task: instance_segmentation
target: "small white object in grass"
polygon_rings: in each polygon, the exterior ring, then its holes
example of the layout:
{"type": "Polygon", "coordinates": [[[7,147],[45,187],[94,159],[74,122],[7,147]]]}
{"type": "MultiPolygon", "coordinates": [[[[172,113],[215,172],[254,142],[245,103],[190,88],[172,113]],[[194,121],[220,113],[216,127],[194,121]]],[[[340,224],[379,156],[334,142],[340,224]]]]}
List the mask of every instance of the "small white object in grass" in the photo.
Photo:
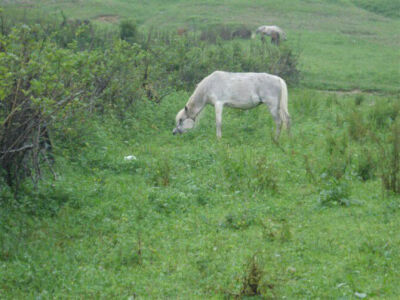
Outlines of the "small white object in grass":
{"type": "Polygon", "coordinates": [[[287,269],[287,272],[291,273],[295,273],[296,272],[296,268],[295,268],[291,266],[290,265],[287,269]]]}
{"type": "Polygon", "coordinates": [[[361,293],[355,292],[355,296],[359,298],[363,299],[367,297],[367,294],[365,293],[361,293]]]}
{"type": "Polygon", "coordinates": [[[137,160],[136,156],[132,155],[127,155],[129,156],[125,156],[124,159],[126,161],[137,160]]]}

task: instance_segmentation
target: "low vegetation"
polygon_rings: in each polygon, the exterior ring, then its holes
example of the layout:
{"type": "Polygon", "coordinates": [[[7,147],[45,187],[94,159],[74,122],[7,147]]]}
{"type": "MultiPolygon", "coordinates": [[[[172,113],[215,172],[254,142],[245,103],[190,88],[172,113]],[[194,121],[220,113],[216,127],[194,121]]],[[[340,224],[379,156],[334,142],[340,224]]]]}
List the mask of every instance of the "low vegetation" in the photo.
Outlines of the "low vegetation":
{"type": "MultiPolygon", "coordinates": [[[[305,51],[291,42],[276,46],[248,36],[250,25],[227,26],[228,22],[216,22],[217,26],[186,30],[177,19],[176,28],[159,29],[143,26],[140,20],[123,20],[112,27],[101,27],[81,14],[72,19],[65,13],[38,21],[30,16],[19,16],[10,5],[1,16],[0,59],[0,196],[0,298],[201,298],[395,298],[400,292],[398,284],[400,265],[398,233],[400,206],[400,100],[393,79],[371,85],[381,93],[361,91],[346,93],[342,89],[366,87],[382,73],[389,78],[392,71],[370,65],[373,74],[356,80],[357,87],[345,82],[340,73],[354,76],[328,62],[326,71],[314,71],[321,56],[315,55],[316,62],[303,66],[313,59],[313,44],[305,51]],[[195,129],[183,135],[172,136],[175,115],[184,105],[199,80],[216,69],[277,73],[289,83],[289,109],[293,124],[290,136],[284,131],[278,144],[273,142],[273,121],[265,106],[247,111],[224,109],[224,137],[219,142],[215,137],[214,111],[210,107],[205,109],[195,129]],[[314,90],[309,88],[340,88],[340,92],[314,90]],[[16,21],[25,17],[24,25],[16,21]]],[[[344,35],[326,37],[345,53],[348,48],[344,35]]],[[[341,11],[342,1],[328,1],[324,7],[334,14],[341,11]]],[[[318,38],[323,45],[323,33],[305,30],[306,39],[318,38]]],[[[379,46],[364,40],[365,46],[355,50],[364,53],[379,46]]],[[[380,53],[390,53],[385,62],[396,56],[388,43],[380,53]]],[[[343,1],[352,12],[360,10],[351,1],[343,1]]],[[[230,8],[243,8],[239,2],[233,1],[230,8]]],[[[306,9],[317,9],[319,5],[306,3],[306,9]]],[[[388,22],[397,23],[395,14],[388,22]]]]}

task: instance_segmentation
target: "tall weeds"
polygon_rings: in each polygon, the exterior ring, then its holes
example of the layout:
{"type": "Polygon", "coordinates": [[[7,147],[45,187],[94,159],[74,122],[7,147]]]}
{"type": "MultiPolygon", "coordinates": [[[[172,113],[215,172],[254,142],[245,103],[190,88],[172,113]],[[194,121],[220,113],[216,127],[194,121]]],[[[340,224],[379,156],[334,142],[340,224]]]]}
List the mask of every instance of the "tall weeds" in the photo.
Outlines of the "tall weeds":
{"type": "Polygon", "coordinates": [[[395,193],[400,193],[400,122],[398,121],[393,124],[391,128],[391,132],[386,145],[384,146],[381,142],[380,145],[382,150],[381,157],[381,162],[380,169],[383,186],[384,186],[386,190],[391,191],[395,193]]]}

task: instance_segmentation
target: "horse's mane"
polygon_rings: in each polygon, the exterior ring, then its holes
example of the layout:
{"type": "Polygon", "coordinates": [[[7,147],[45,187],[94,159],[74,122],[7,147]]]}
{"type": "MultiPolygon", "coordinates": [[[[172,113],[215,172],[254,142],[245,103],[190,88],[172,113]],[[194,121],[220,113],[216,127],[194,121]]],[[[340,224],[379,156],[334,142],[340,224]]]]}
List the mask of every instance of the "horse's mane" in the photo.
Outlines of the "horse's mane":
{"type": "Polygon", "coordinates": [[[202,98],[203,98],[206,91],[207,84],[207,80],[209,76],[205,77],[200,83],[197,84],[195,89],[191,96],[186,104],[187,109],[188,107],[189,114],[193,112],[193,117],[195,120],[203,109],[205,105],[202,98]]]}

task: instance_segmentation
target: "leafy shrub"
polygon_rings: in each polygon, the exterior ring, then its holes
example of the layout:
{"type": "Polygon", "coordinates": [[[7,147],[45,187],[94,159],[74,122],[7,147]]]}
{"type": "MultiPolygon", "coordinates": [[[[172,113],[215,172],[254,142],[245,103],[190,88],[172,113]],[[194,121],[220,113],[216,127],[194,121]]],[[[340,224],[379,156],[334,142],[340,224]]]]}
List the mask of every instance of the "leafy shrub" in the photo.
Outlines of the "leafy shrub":
{"type": "Polygon", "coordinates": [[[69,18],[61,11],[61,22],[58,17],[34,10],[25,10],[24,8],[22,15],[15,12],[11,14],[4,14],[0,13],[1,30],[3,35],[9,35],[14,27],[19,27],[24,24],[32,28],[36,27],[40,27],[41,30],[35,32],[35,40],[42,40],[51,41],[60,47],[64,48],[68,48],[70,44],[76,44],[77,49],[84,50],[95,49],[101,47],[103,47],[112,42],[115,31],[114,29],[106,28],[102,27],[101,29],[97,28],[89,19],[73,19],[69,18]]]}
{"type": "Polygon", "coordinates": [[[350,197],[350,188],[347,182],[343,180],[338,180],[334,177],[330,177],[326,174],[322,174],[322,185],[319,193],[318,202],[323,206],[334,206],[338,205],[347,206],[350,204],[349,195],[350,197]]]}
{"type": "Polygon", "coordinates": [[[0,78],[0,118],[1,122],[0,129],[0,163],[5,172],[7,183],[11,186],[18,186],[18,181],[28,175],[32,175],[36,182],[41,177],[40,162],[46,149],[42,144],[51,144],[49,133],[51,124],[67,117],[79,106],[83,105],[82,99],[92,91],[93,86],[88,78],[84,77],[90,67],[90,61],[88,53],[82,53],[76,54],[69,50],[58,48],[54,43],[35,40],[35,34],[39,29],[35,27],[24,26],[14,29],[8,37],[4,37],[4,51],[0,56],[0,67],[6,76],[0,78]]]}
{"type": "Polygon", "coordinates": [[[96,36],[94,34],[94,29],[90,21],[86,19],[85,20],[75,19],[68,19],[62,11],[63,20],[59,26],[55,26],[46,30],[52,31],[52,39],[59,45],[64,48],[68,47],[69,43],[76,43],[79,49],[83,50],[93,47],[96,36]]]}
{"type": "Polygon", "coordinates": [[[36,183],[41,176],[40,165],[46,158],[46,150],[51,149],[50,131],[55,130],[58,137],[70,137],[75,143],[77,148],[81,148],[85,134],[80,133],[78,124],[83,124],[88,115],[96,111],[101,113],[109,109],[124,111],[143,93],[141,77],[136,75],[143,72],[141,66],[136,67],[141,60],[143,51],[137,46],[118,41],[111,45],[111,49],[84,51],[79,51],[76,44],[71,44],[65,49],[61,48],[54,42],[35,38],[42,35],[41,27],[24,25],[15,29],[7,36],[3,37],[3,51],[0,55],[0,68],[5,75],[0,80],[0,162],[7,183],[17,188],[20,180],[27,176],[32,176],[36,183]]]}

